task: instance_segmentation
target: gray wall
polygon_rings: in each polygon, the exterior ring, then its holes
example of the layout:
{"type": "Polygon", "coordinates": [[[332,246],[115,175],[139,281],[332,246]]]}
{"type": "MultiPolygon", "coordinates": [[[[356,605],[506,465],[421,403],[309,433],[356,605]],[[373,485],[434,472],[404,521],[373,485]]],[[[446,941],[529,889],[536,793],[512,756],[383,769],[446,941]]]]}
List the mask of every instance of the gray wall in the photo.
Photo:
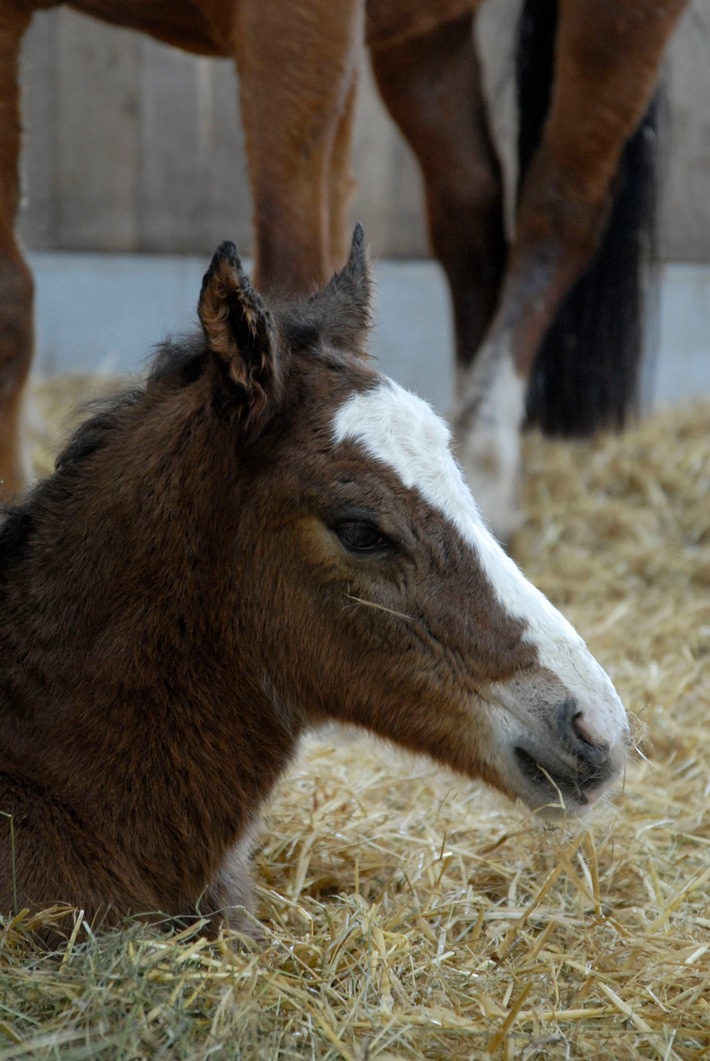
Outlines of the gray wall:
{"type": "MultiPolygon", "coordinates": [[[[131,32],[107,27],[64,9],[36,16],[26,40],[23,56],[26,137],[23,159],[25,199],[19,227],[27,247],[37,249],[179,252],[208,252],[224,237],[234,238],[245,251],[250,247],[250,208],[241,131],[237,116],[235,75],[230,62],[189,57],[131,32]]],[[[662,206],[662,255],[669,260],[710,261],[710,0],[693,0],[673,43],[668,65],[671,123],[662,206]]],[[[375,253],[381,256],[417,256],[427,253],[419,177],[409,152],[377,99],[368,73],[364,81],[355,146],[355,167],[360,184],[352,214],[364,222],[375,253]]],[[[489,57],[488,82],[502,139],[506,140],[511,96],[506,63],[510,0],[488,0],[481,27],[489,57]]]]}

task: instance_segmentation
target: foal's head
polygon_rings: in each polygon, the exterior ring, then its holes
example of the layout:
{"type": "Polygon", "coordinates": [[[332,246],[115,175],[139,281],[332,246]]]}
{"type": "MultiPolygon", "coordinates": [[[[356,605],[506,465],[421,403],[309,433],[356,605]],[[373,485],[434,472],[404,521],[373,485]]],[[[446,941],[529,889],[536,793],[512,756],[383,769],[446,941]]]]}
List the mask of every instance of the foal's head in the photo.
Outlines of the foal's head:
{"type": "Polygon", "coordinates": [[[205,278],[198,308],[208,346],[221,370],[214,403],[234,424],[235,465],[238,469],[239,513],[230,563],[240,592],[238,621],[249,687],[259,689],[281,715],[303,726],[331,719],[358,723],[410,749],[425,753],[536,807],[553,804],[576,810],[602,795],[622,769],[629,735],[625,712],[610,681],[567,621],[525,578],[489,533],[451,452],[448,428],[427,404],[377,372],[364,353],[370,314],[370,279],[361,229],[357,228],[348,265],[311,299],[269,306],[250,288],[232,244],[221,245],[205,278]]]}

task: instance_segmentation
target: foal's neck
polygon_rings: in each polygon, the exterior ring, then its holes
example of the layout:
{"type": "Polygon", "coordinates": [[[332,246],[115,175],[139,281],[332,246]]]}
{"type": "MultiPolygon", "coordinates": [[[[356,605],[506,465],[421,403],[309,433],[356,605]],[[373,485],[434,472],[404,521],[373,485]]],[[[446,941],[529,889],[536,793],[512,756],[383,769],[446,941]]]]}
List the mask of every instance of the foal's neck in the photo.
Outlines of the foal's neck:
{"type": "Polygon", "coordinates": [[[137,858],[191,849],[197,873],[219,860],[273,784],[292,752],[298,734],[275,709],[256,661],[247,658],[239,634],[239,588],[233,565],[239,530],[240,503],[235,450],[224,423],[209,408],[207,398],[195,384],[188,390],[143,397],[121,409],[102,443],[73,467],[61,469],[36,505],[26,558],[8,581],[0,602],[0,649],[7,657],[4,674],[16,674],[0,703],[0,721],[8,757],[83,815],[101,819],[101,829],[136,847],[137,858]],[[14,666],[13,653],[30,655],[32,667],[14,666]]]}

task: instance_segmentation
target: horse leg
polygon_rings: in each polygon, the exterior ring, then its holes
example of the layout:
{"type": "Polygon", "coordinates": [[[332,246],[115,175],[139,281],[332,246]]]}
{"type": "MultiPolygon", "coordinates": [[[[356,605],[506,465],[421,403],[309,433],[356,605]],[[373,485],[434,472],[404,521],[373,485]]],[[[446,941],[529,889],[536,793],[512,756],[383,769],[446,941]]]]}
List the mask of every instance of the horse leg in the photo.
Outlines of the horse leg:
{"type": "MultiPolygon", "coordinates": [[[[330,166],[341,120],[347,113],[354,80],[361,58],[364,19],[363,0],[340,0],[332,5],[313,0],[270,5],[258,0],[245,0],[238,9],[236,27],[236,57],[239,70],[241,105],[254,210],[255,238],[255,284],[259,290],[308,291],[328,280],[331,268],[330,166]]],[[[349,126],[347,120],[341,132],[347,137],[349,126]]]]}
{"type": "Polygon", "coordinates": [[[225,926],[246,936],[258,940],[262,938],[262,931],[253,914],[254,905],[251,859],[251,851],[254,845],[253,830],[249,830],[229,851],[215,878],[208,888],[198,904],[198,912],[209,920],[211,934],[217,934],[221,926],[225,926]]]}
{"type": "Polygon", "coordinates": [[[33,283],[30,271],[15,238],[14,228],[19,202],[20,109],[19,88],[19,55],[22,37],[31,17],[13,6],[0,5],[0,500],[18,494],[25,488],[30,474],[29,459],[24,449],[21,434],[23,387],[29,372],[33,348],[33,283]]]}
{"type": "Polygon", "coordinates": [[[622,0],[614,5],[588,0],[560,0],[554,81],[550,110],[540,144],[522,186],[517,216],[516,233],[496,315],[467,380],[455,421],[459,453],[473,491],[497,534],[506,539],[518,523],[517,488],[520,469],[520,432],[524,421],[527,384],[540,342],[561,302],[596,250],[609,212],[612,186],[623,147],[645,113],[655,88],[665,48],[686,0],[622,0]]]}
{"type": "Polygon", "coordinates": [[[373,68],[382,98],[418,158],[424,179],[428,222],[432,247],[445,271],[450,286],[455,328],[457,365],[461,373],[471,363],[497,303],[506,251],[500,166],[488,130],[479,64],[473,43],[471,12],[464,16],[436,27],[428,33],[387,46],[371,46],[373,68]]]}
{"type": "Polygon", "coordinates": [[[353,71],[351,83],[347,93],[344,108],[337,127],[331,153],[328,182],[329,200],[329,248],[330,266],[328,272],[332,273],[342,268],[349,255],[352,234],[349,222],[349,209],[356,186],[356,181],[352,171],[351,158],[351,150],[357,98],[357,92],[359,69],[353,71]]]}

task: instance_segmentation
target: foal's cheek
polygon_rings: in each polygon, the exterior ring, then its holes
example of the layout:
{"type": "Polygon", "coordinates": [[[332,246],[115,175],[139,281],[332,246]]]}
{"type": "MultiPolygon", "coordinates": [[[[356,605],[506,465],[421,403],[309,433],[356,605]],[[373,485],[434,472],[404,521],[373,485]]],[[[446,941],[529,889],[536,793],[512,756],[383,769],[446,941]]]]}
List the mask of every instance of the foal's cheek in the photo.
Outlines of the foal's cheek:
{"type": "Polygon", "coordinates": [[[321,520],[308,515],[292,520],[279,544],[284,604],[304,633],[301,655],[313,652],[314,673],[322,675],[334,668],[360,677],[364,664],[372,675],[384,668],[405,694],[430,696],[433,689],[443,689],[455,679],[450,665],[449,647],[460,653],[461,612],[466,605],[452,606],[446,578],[433,577],[426,564],[412,555],[404,559],[351,556],[335,535],[321,520]],[[427,622],[435,616],[434,633],[427,622]]]}
{"type": "Polygon", "coordinates": [[[343,579],[346,572],[342,549],[332,531],[318,519],[308,516],[302,516],[293,519],[283,540],[282,556],[289,565],[294,591],[298,592],[309,593],[321,586],[325,586],[343,579]]]}

